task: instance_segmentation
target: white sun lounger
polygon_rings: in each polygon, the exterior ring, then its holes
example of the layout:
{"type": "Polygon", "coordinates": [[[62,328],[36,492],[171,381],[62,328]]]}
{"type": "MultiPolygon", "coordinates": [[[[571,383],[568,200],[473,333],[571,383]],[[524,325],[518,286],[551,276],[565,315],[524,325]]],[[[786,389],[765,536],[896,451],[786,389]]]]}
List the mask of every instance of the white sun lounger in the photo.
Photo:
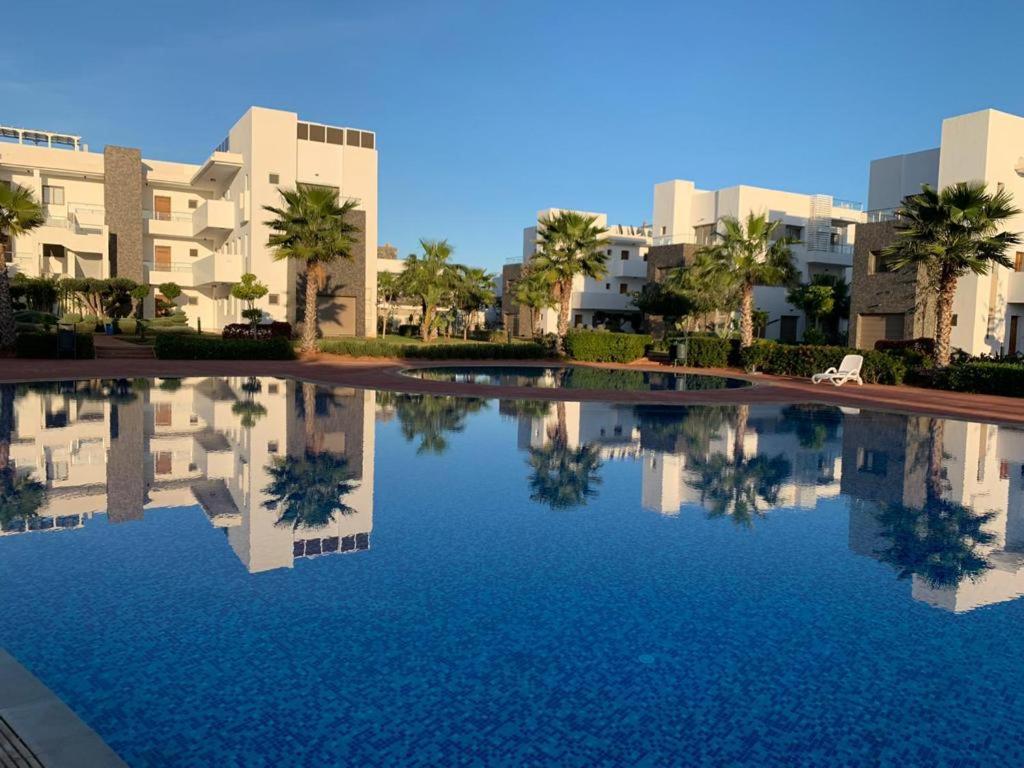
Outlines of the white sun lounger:
{"type": "Polygon", "coordinates": [[[846,355],[838,368],[832,367],[825,371],[812,376],[812,383],[817,384],[823,381],[829,381],[837,387],[849,381],[854,381],[859,385],[863,384],[860,373],[863,365],[863,355],[846,355]]]}

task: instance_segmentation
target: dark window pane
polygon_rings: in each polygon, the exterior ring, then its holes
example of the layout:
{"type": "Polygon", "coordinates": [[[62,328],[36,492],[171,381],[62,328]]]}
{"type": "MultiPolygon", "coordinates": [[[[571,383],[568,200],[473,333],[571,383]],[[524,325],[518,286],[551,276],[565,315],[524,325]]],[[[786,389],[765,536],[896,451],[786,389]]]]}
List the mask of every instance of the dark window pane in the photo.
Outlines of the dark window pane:
{"type": "Polygon", "coordinates": [[[324,142],[325,140],[325,127],[318,125],[309,125],[309,141],[324,142]]]}
{"type": "Polygon", "coordinates": [[[335,128],[326,128],[326,139],[328,143],[340,145],[344,143],[344,133],[343,129],[335,128]]]}
{"type": "Polygon", "coordinates": [[[360,132],[358,131],[348,130],[346,140],[347,145],[354,146],[360,146],[360,132]]]}
{"type": "Polygon", "coordinates": [[[308,139],[308,124],[302,123],[297,123],[297,138],[303,140],[308,139]]]}
{"type": "Polygon", "coordinates": [[[362,132],[361,136],[362,140],[361,146],[364,148],[374,148],[375,139],[374,134],[367,132],[362,132]]]}

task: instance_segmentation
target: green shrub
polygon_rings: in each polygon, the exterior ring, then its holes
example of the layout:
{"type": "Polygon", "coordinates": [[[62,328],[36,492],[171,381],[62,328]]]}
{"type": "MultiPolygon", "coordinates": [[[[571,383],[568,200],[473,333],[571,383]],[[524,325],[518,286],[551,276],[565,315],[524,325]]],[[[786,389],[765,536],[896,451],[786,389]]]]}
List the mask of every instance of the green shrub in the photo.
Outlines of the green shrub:
{"type": "Polygon", "coordinates": [[[22,310],[14,313],[14,318],[16,322],[28,324],[56,326],[58,319],[53,313],[34,310],[22,310]]]}
{"type": "Polygon", "coordinates": [[[840,364],[846,354],[860,354],[864,356],[864,364],[861,374],[864,381],[870,383],[901,384],[908,368],[903,361],[879,351],[862,351],[845,347],[780,344],[776,342],[762,340],[738,353],[740,365],[747,370],[755,370],[770,374],[808,377],[840,364]]]}
{"type": "Polygon", "coordinates": [[[489,343],[445,344],[399,344],[375,340],[351,339],[332,339],[318,341],[318,350],[323,353],[361,357],[386,357],[442,360],[447,359],[533,359],[548,357],[547,352],[542,345],[534,343],[516,343],[494,344],[489,343]]]}
{"type": "Polygon", "coordinates": [[[729,363],[731,344],[730,339],[713,336],[689,336],[688,341],[687,365],[692,367],[711,368],[725,368],[729,363]]]}
{"type": "Polygon", "coordinates": [[[1024,397],[1024,365],[990,362],[969,362],[929,370],[916,372],[915,383],[935,388],[967,393],[999,395],[1015,397],[1024,397]]]}
{"type": "Polygon", "coordinates": [[[76,313],[66,313],[59,318],[59,322],[63,324],[77,324],[83,322],[83,315],[76,313]]]}
{"type": "Polygon", "coordinates": [[[227,340],[195,334],[173,333],[156,335],[154,350],[157,358],[164,359],[208,360],[286,360],[294,358],[294,351],[290,340],[278,337],[264,340],[235,339],[227,340]]]}
{"type": "MultiPolygon", "coordinates": [[[[20,358],[45,359],[56,359],[58,355],[58,341],[56,332],[37,331],[19,332],[16,338],[16,356],[20,358]]],[[[81,359],[91,359],[95,356],[92,334],[76,333],[76,358],[81,359]]]]}
{"type": "Polygon", "coordinates": [[[160,317],[156,317],[147,321],[150,325],[157,326],[170,326],[183,325],[187,324],[188,318],[183,310],[177,309],[169,315],[160,317]]]}
{"type": "Polygon", "coordinates": [[[649,335],[618,333],[605,331],[573,330],[567,335],[566,346],[568,354],[574,359],[582,361],[627,363],[643,357],[645,350],[653,341],[649,335]]]}

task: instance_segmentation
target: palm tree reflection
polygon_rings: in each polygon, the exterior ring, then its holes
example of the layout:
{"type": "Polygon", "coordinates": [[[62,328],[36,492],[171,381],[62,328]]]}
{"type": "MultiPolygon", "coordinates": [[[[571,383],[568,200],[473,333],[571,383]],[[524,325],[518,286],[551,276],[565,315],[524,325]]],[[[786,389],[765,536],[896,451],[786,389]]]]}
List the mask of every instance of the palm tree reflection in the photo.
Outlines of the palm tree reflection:
{"type": "Polygon", "coordinates": [[[430,453],[441,455],[448,449],[447,435],[465,430],[467,416],[487,408],[487,401],[481,398],[430,395],[424,394],[380,392],[378,396],[378,405],[392,408],[398,417],[403,436],[410,442],[419,439],[418,454],[430,453]]]}
{"type": "Polygon", "coordinates": [[[12,526],[21,526],[38,515],[38,511],[45,501],[46,489],[44,484],[23,473],[19,473],[9,460],[14,428],[14,404],[17,387],[13,384],[0,384],[0,527],[6,529],[12,526]]]}
{"type": "Polygon", "coordinates": [[[569,446],[565,402],[557,402],[555,406],[557,419],[548,431],[548,441],[540,448],[530,447],[528,462],[531,469],[529,484],[531,491],[531,500],[546,504],[553,509],[564,509],[585,505],[587,501],[597,495],[596,487],[601,483],[599,472],[602,463],[598,448],[591,445],[569,446]]]}
{"type": "Polygon", "coordinates": [[[336,514],[351,514],[354,510],[343,502],[343,498],[358,486],[353,481],[354,473],[349,469],[348,460],[344,457],[330,452],[316,452],[307,448],[301,456],[276,457],[266,468],[270,481],[263,491],[270,497],[264,503],[264,508],[278,512],[277,525],[298,528],[321,528],[333,521],[336,514]]]}

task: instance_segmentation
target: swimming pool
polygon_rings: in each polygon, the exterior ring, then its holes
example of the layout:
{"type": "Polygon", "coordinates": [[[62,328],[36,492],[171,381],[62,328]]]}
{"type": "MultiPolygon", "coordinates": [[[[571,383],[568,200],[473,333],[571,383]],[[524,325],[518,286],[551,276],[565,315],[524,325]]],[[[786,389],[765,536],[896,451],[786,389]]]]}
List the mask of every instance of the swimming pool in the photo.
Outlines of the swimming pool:
{"type": "Polygon", "coordinates": [[[751,382],[741,379],[701,374],[594,368],[579,366],[445,366],[407,369],[401,372],[409,376],[426,380],[459,383],[542,388],[631,391],[700,391],[749,387],[751,382]]]}
{"type": "Polygon", "coordinates": [[[0,643],[48,685],[132,765],[862,765],[1020,765],[1019,709],[1024,699],[1024,555],[1024,433],[1005,427],[817,406],[733,405],[680,407],[502,400],[334,389],[282,379],[208,378],[0,386],[0,478],[3,482],[0,643]]]}

